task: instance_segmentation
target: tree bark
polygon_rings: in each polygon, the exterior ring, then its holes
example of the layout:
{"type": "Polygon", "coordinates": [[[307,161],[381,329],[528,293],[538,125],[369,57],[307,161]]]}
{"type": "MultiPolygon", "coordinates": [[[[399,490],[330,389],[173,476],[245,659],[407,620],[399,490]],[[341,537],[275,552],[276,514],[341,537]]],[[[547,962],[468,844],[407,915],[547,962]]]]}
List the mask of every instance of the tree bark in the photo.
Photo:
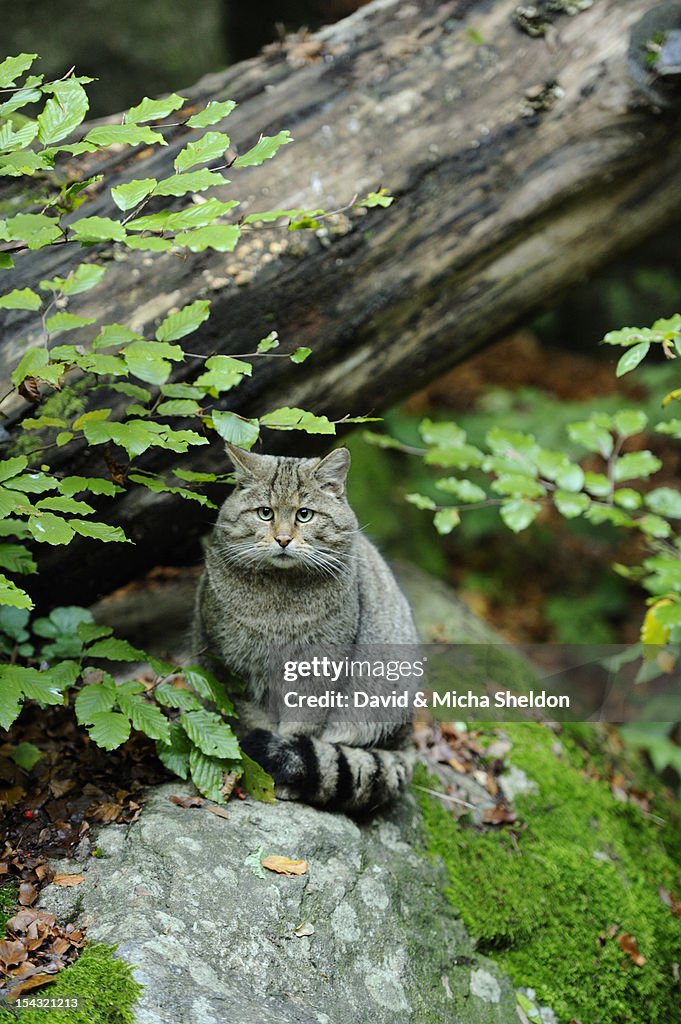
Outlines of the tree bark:
{"type": "MultiPolygon", "coordinates": [[[[309,344],[314,356],[299,367],[282,360],[261,360],[252,377],[226,397],[229,409],[256,416],[282,404],[306,407],[333,418],[382,410],[482,346],[496,340],[627,249],[658,232],[681,212],[678,166],[679,106],[661,111],[638,90],[626,66],[630,31],[649,5],[643,0],[602,0],[575,16],[559,15],[542,38],[531,37],[514,23],[514,0],[401,3],[378,0],[315,36],[318,46],[306,59],[286,46],[202,80],[185,94],[194,102],[232,98],[240,104],[228,121],[229,135],[242,152],[263,135],[290,128],[296,144],[282,148],[274,163],[233,173],[223,198],[244,198],[238,214],[276,207],[343,207],[353,196],[386,185],[397,198],[391,209],[341,214],[320,232],[251,231],[232,255],[207,252],[183,259],[170,254],[116,253],[104,284],[68,308],[104,322],[119,321],[150,334],[166,312],[202,296],[212,299],[212,316],[189,345],[197,353],[252,351],[259,338],[276,328],[286,350],[309,344]]],[[[154,565],[195,557],[198,535],[208,526],[205,512],[171,496],[151,497],[132,488],[108,507],[107,518],[123,525],[137,545],[116,548],[73,542],[68,551],[41,552],[40,598],[84,602],[154,565]]],[[[179,127],[161,152],[116,158],[108,185],[135,178],[167,175],[188,134],[179,127]]],[[[73,267],[83,254],[73,246],[24,254],[11,287],[21,287],[73,267]]],[[[0,356],[0,377],[7,377],[31,338],[30,315],[16,314],[0,356]]],[[[269,450],[309,452],[306,435],[275,433],[268,437],[269,450]]],[[[97,472],[102,453],[96,448],[69,457],[69,470],[97,472]]],[[[195,468],[225,467],[217,442],[190,457],[195,468]]],[[[177,456],[155,452],[144,465],[157,471],[177,463],[177,456]]],[[[106,191],[87,212],[113,216],[106,191]]],[[[67,454],[56,455],[51,468],[60,469],[67,454]]]]}

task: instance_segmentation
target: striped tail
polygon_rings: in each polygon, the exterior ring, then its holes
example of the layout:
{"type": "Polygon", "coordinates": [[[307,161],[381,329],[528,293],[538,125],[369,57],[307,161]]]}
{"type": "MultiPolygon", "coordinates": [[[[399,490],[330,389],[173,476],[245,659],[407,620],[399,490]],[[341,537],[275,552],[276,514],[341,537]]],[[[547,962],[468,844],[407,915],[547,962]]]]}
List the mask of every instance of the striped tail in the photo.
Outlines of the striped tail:
{"type": "Polygon", "coordinates": [[[280,798],[298,800],[332,810],[355,812],[372,810],[399,797],[405,790],[412,773],[411,759],[405,750],[368,749],[332,743],[306,735],[283,736],[263,729],[254,729],[241,742],[242,750],[265,769],[275,780],[275,793],[280,798]]]}

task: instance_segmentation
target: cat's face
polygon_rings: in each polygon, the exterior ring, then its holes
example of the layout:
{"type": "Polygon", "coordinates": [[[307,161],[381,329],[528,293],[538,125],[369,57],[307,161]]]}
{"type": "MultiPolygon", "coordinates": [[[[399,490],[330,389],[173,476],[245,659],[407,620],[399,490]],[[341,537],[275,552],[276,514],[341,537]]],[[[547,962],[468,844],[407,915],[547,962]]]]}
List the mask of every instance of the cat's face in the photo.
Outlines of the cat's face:
{"type": "Polygon", "coordinates": [[[256,572],[260,569],[301,570],[333,577],[348,572],[357,520],[345,497],[345,484],[350,458],[346,448],[337,449],[323,459],[302,459],[257,455],[228,445],[227,452],[236,469],[237,485],[222,507],[218,520],[219,544],[225,566],[256,572]]]}

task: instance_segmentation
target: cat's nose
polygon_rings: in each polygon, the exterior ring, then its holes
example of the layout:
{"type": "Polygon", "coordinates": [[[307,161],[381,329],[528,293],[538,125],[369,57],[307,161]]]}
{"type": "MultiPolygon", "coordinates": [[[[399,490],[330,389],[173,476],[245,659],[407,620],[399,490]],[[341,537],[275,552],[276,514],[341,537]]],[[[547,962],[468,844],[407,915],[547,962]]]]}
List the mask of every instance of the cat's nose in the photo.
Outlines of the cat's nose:
{"type": "Polygon", "coordinates": [[[275,536],[276,542],[283,548],[287,547],[287,545],[291,542],[292,538],[291,536],[284,534],[279,534],[275,536]]]}

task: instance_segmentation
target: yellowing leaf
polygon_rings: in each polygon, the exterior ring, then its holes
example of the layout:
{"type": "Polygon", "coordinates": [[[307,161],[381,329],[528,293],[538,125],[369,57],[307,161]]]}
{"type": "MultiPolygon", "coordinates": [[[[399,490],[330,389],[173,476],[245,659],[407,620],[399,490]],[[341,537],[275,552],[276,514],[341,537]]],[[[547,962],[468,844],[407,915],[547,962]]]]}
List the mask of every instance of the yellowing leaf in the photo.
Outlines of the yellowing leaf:
{"type": "Polygon", "coordinates": [[[641,642],[645,644],[665,645],[669,636],[669,629],[657,620],[655,613],[656,609],[672,604],[669,598],[665,598],[650,607],[645,616],[641,629],[641,642]]]}
{"type": "Polygon", "coordinates": [[[308,869],[308,863],[304,860],[294,860],[286,857],[275,855],[271,855],[261,859],[261,865],[268,870],[274,872],[286,875],[301,875],[306,873],[308,869]]]}

